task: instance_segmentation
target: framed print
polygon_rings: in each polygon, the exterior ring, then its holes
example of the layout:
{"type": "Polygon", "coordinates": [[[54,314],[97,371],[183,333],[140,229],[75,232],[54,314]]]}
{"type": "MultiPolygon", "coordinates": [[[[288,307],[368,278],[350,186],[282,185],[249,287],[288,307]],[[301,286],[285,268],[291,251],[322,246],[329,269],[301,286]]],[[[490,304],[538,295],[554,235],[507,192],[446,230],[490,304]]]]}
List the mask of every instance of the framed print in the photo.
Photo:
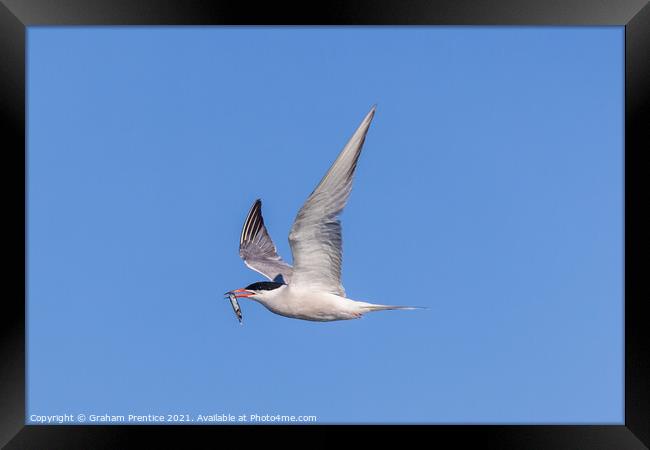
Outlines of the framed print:
{"type": "Polygon", "coordinates": [[[648,106],[650,8],[645,1],[542,3],[532,2],[351,2],[317,12],[280,5],[252,7],[224,2],[57,2],[4,0],[0,6],[4,140],[10,159],[10,211],[24,244],[17,252],[24,271],[8,277],[18,290],[4,300],[1,443],[8,448],[122,448],[138,436],[185,440],[223,434],[317,432],[359,428],[372,434],[417,432],[466,445],[505,449],[646,448],[649,444],[648,345],[640,264],[642,152],[648,145],[647,124],[641,119],[648,106]]]}

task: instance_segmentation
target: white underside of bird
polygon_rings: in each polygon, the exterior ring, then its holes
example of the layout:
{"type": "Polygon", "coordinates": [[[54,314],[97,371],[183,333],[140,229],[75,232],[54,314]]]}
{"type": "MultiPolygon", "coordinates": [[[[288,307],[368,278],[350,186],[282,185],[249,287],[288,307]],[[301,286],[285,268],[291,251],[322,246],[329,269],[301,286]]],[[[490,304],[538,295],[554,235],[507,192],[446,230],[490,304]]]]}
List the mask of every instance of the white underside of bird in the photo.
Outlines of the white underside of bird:
{"type": "Polygon", "coordinates": [[[356,319],[360,318],[366,313],[374,311],[402,309],[416,309],[416,307],[402,306],[379,305],[361,301],[357,301],[331,293],[314,291],[310,289],[288,285],[284,285],[272,290],[259,292],[255,295],[250,296],[242,295],[258,302],[274,313],[285,317],[313,321],[330,321],[356,319]]]}
{"type": "Polygon", "coordinates": [[[353,177],[365,138],[375,112],[373,107],[343,149],[326,174],[298,212],[289,235],[289,241],[293,256],[293,267],[282,260],[266,228],[261,212],[261,200],[256,200],[248,214],[241,232],[239,253],[247,266],[266,277],[269,281],[258,282],[226,293],[237,298],[246,298],[257,301],[273,313],[290,318],[314,321],[330,321],[356,319],[369,312],[385,310],[410,309],[420,309],[420,307],[383,305],[348,299],[341,282],[342,248],[342,232],[339,217],[351,192],[353,177]]]}

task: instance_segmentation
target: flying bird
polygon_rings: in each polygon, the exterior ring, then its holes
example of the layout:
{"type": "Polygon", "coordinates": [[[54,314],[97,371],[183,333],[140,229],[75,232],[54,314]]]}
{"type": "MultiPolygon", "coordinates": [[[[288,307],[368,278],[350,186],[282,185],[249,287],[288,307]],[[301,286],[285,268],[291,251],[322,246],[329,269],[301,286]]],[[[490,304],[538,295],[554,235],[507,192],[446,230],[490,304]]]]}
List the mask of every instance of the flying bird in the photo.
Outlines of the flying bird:
{"type": "Polygon", "coordinates": [[[373,106],[315,189],[309,196],[297,214],[289,235],[289,242],[293,258],[293,268],[280,257],[264,223],[261,210],[261,200],[257,199],[252,206],[245,220],[240,237],[239,254],[248,267],[266,277],[270,281],[260,281],[243,288],[229,291],[225,295],[254,300],[260,303],[273,313],[291,318],[313,321],[335,321],[361,318],[365,313],[384,310],[415,309],[420,307],[382,305],[348,299],[341,283],[342,249],[342,231],[339,217],[350,195],[354,173],[369,128],[375,113],[375,106],[373,106]]]}

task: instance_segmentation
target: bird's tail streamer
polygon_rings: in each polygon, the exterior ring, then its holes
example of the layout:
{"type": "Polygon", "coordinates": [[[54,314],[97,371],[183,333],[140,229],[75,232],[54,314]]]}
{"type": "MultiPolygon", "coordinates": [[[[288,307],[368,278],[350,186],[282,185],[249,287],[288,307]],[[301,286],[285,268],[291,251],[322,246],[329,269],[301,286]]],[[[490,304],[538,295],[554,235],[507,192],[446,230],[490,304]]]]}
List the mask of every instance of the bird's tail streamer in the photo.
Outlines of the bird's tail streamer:
{"type": "Polygon", "coordinates": [[[364,305],[362,308],[368,311],[396,310],[423,310],[428,309],[427,307],[415,306],[409,306],[387,305],[376,305],[371,304],[367,305],[364,305]]]}

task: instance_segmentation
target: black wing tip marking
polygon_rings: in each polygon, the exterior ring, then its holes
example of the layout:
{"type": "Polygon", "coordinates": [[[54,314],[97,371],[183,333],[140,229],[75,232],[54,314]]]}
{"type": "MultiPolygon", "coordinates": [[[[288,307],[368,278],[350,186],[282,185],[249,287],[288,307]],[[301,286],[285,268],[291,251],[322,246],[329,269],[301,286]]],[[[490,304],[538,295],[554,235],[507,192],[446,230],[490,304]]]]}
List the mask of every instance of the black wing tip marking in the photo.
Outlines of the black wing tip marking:
{"type": "Polygon", "coordinates": [[[261,213],[261,201],[258,197],[253,204],[248,214],[244,223],[240,237],[240,248],[246,242],[254,238],[264,225],[261,213]]]}
{"type": "Polygon", "coordinates": [[[265,228],[264,220],[261,211],[262,200],[257,198],[251,207],[244,223],[240,237],[240,250],[246,244],[254,240],[265,228]]]}

